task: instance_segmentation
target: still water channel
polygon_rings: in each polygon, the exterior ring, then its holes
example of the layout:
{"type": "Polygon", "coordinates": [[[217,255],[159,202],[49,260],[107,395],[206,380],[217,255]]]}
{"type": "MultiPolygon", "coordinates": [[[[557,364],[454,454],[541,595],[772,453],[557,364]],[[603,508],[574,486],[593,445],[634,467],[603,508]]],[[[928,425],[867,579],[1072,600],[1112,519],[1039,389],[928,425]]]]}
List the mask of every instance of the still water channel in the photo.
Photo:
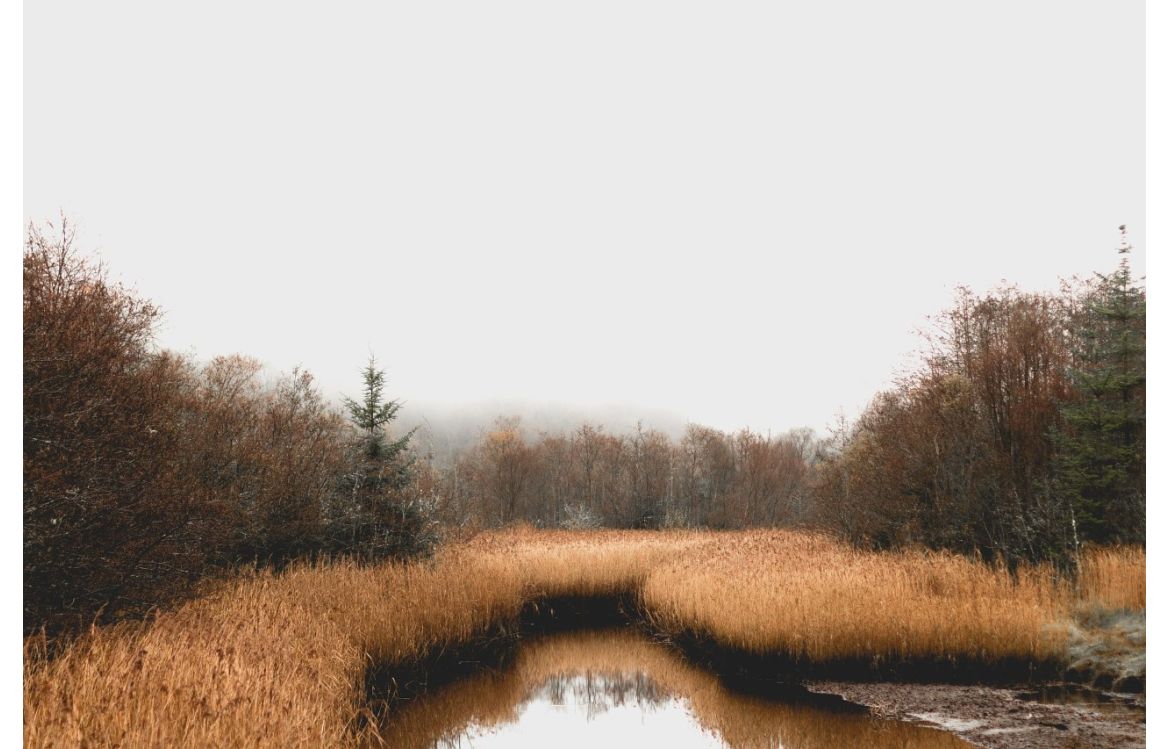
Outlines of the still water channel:
{"type": "Polygon", "coordinates": [[[667,648],[628,628],[567,632],[525,638],[507,669],[484,671],[433,690],[416,699],[400,701],[382,726],[383,737],[391,747],[553,747],[557,748],[649,746],[676,747],[782,747],[806,749],[825,747],[862,747],[911,749],[970,747],[957,737],[933,728],[872,717],[845,703],[792,696],[749,694],[731,689],[714,675],[689,663],[667,648]]]}

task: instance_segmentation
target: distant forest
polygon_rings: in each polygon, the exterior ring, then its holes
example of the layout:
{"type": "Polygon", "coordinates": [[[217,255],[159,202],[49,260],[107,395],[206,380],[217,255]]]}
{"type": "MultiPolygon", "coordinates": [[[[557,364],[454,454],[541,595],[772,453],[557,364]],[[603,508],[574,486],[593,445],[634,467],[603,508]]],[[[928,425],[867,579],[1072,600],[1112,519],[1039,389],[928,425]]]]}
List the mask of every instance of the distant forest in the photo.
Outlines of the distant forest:
{"type": "MultiPolygon", "coordinates": [[[[950,549],[991,561],[1051,561],[1074,572],[1084,544],[1145,543],[1145,287],[1130,271],[1124,227],[1118,266],[1110,273],[1065,283],[1060,293],[1034,293],[1007,286],[980,295],[960,288],[952,308],[938,315],[916,366],[875,397],[861,416],[821,438],[807,428],[776,435],[722,431],[691,424],[677,436],[639,426],[619,434],[590,423],[559,431],[530,433],[518,419],[502,415],[472,443],[435,460],[411,431],[394,430],[399,408],[376,361],[365,363],[360,396],[330,404],[307,371],[293,370],[272,383],[261,376],[261,363],[241,355],[202,361],[156,346],[157,306],[108,279],[101,264],[77,251],[71,228],[29,226],[24,249],[24,629],[64,630],[141,613],[192,593],[201,579],[247,564],[283,566],[296,559],[342,554],[369,561],[424,555],[445,536],[518,522],[539,526],[637,528],[786,526],[819,529],[871,549],[914,545],[950,549]]],[[[777,381],[776,400],[792,396],[777,381]]]]}

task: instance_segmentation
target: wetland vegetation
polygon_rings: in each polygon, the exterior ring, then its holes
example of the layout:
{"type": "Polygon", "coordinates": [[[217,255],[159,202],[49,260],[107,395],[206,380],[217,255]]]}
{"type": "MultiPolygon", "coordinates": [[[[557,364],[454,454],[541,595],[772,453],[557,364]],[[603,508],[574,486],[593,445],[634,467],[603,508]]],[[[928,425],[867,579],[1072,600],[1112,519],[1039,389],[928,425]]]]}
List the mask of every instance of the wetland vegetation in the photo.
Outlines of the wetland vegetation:
{"type": "MultiPolygon", "coordinates": [[[[29,747],[55,744],[316,745],[376,742],[382,730],[402,730],[392,721],[381,727],[382,706],[369,698],[368,675],[373,667],[388,675],[425,673],[427,661],[446,651],[469,652],[518,639],[525,608],[552,599],[630,599],[643,629],[666,643],[696,641],[723,655],[739,652],[748,662],[762,654],[779,654],[808,674],[847,665],[853,678],[910,677],[917,669],[952,664],[947,678],[976,681],[993,678],[1000,664],[1059,667],[1065,660],[1070,619],[1079,607],[1119,606],[1144,608],[1144,554],[1137,550],[1100,552],[1086,561],[1095,572],[1075,588],[1046,566],[1010,571],[942,552],[864,552],[822,536],[788,531],[547,531],[519,529],[484,534],[444,547],[428,561],[364,566],[349,561],[296,565],[280,573],[261,571],[227,583],[197,600],[143,622],[126,622],[90,631],[53,658],[38,650],[36,637],[26,642],[25,735],[29,747]],[[700,561],[711,574],[697,575],[700,561]]],[[[756,678],[793,680],[803,674],[759,671],[756,678]]],[[[698,680],[697,666],[679,666],[670,672],[698,680]]],[[[684,691],[696,711],[696,688],[684,691]]],[[[718,726],[717,706],[705,719],[718,726]]]]}
{"type": "Polygon", "coordinates": [[[559,700],[580,706],[585,717],[634,705],[695,739],[739,746],[960,745],[955,737],[898,719],[935,713],[918,705],[891,715],[806,690],[806,683],[999,684],[1046,695],[1059,679],[1132,692],[1144,689],[1144,289],[1131,280],[1124,256],[1118,271],[1054,296],[1003,289],[979,298],[963,291],[918,368],[828,438],[800,429],[776,436],[689,426],[679,437],[637,427],[624,435],[586,424],[570,432],[534,434],[506,418],[443,457],[423,448],[415,432],[394,429],[401,403],[385,398],[385,373],[370,360],[360,396],[332,406],[304,371],[265,381],[260,363],[239,356],[201,362],[154,346],[158,310],[73,249],[67,225],[54,235],[31,227],[24,250],[24,740],[26,746],[252,746],[425,745],[506,731],[559,700]]]}

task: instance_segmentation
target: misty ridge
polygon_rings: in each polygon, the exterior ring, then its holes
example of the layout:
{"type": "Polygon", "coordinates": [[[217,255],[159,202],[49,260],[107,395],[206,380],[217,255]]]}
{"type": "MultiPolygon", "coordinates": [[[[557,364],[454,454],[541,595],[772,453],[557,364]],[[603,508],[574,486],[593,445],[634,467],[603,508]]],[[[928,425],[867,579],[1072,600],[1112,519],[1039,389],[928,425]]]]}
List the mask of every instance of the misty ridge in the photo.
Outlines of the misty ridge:
{"type": "Polygon", "coordinates": [[[457,454],[476,442],[500,420],[515,419],[526,437],[533,438],[543,434],[558,434],[570,432],[588,423],[608,433],[623,434],[631,432],[640,424],[645,428],[661,432],[676,440],[685,433],[688,422],[682,415],[663,409],[648,409],[619,404],[589,407],[557,402],[533,402],[517,400],[479,401],[456,404],[403,398],[403,407],[393,429],[397,433],[415,432],[415,442],[419,450],[442,464],[449,464],[457,454]]]}

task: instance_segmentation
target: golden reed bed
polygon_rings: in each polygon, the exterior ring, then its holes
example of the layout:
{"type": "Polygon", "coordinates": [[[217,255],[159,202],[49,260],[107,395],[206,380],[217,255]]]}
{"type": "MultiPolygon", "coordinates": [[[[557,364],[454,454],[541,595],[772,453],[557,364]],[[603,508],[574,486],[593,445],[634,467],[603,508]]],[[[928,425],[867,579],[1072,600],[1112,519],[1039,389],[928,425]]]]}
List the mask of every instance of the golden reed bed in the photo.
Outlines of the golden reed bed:
{"type": "Polygon", "coordinates": [[[526,601],[549,596],[636,595],[651,625],[669,633],[694,635],[750,653],[775,653],[810,662],[836,659],[971,658],[991,664],[1001,659],[1062,657],[1067,619],[1075,606],[1144,607],[1144,553],[1139,550],[1103,550],[1085,559],[1080,591],[1073,591],[1042,566],[1011,576],[953,555],[913,552],[875,554],[856,551],[824,537],[788,531],[704,532],[539,531],[519,529],[485,534],[446,548],[427,563],[362,568],[345,562],[295,568],[279,575],[249,574],[222,586],[214,593],[143,623],[125,623],[92,631],[49,661],[36,637],[25,641],[24,728],[25,746],[326,746],[377,742],[377,729],[364,704],[364,677],[371,664],[408,661],[437,648],[469,644],[517,618],[526,601]]]}

